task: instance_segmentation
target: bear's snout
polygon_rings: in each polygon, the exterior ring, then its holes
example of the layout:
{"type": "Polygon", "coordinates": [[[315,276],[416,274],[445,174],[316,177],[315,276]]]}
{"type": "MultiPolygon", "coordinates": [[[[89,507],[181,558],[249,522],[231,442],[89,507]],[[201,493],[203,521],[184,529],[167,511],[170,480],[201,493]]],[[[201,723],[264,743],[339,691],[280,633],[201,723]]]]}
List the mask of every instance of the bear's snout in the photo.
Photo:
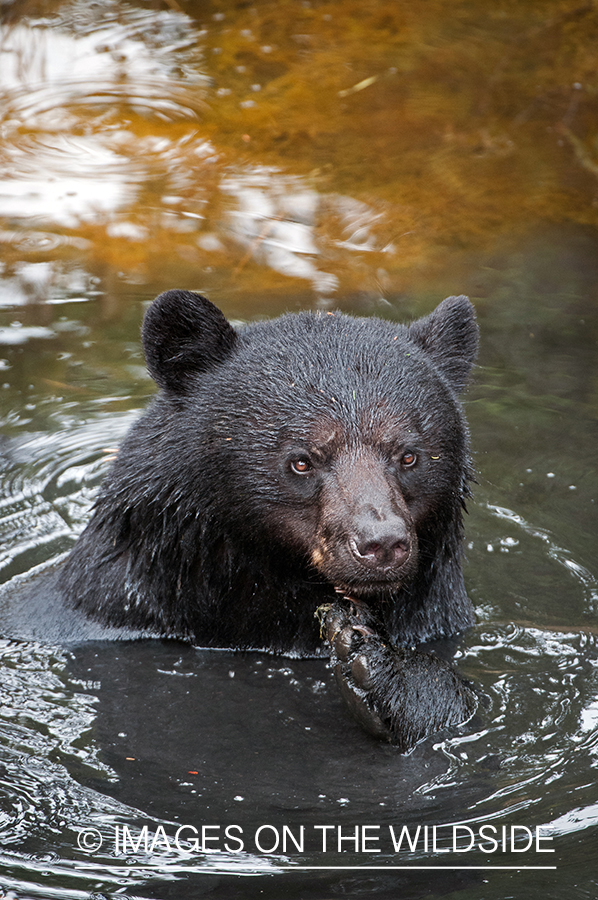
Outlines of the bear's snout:
{"type": "Polygon", "coordinates": [[[353,460],[338,468],[336,485],[343,510],[342,516],[347,530],[347,542],[352,558],[369,570],[399,570],[409,559],[412,549],[412,538],[407,520],[408,514],[405,504],[398,488],[390,483],[381,460],[375,453],[364,453],[357,461],[353,460]]]}
{"type": "Polygon", "coordinates": [[[350,523],[346,539],[348,554],[339,547],[341,556],[345,556],[349,569],[353,569],[356,580],[361,581],[364,577],[366,582],[371,579],[392,582],[403,580],[405,572],[410,569],[410,563],[417,554],[416,539],[404,517],[393,508],[396,504],[391,501],[395,498],[386,498],[385,509],[367,504],[351,517],[350,523]]]}
{"type": "Polygon", "coordinates": [[[418,544],[414,522],[399,488],[389,475],[382,455],[371,450],[362,449],[358,454],[340,454],[331,472],[321,496],[322,517],[320,523],[317,552],[311,554],[312,561],[334,585],[345,588],[358,595],[380,590],[397,589],[411,577],[417,564],[418,544]]]}
{"type": "Polygon", "coordinates": [[[402,520],[397,517],[395,521],[375,523],[375,527],[366,528],[349,538],[348,544],[352,553],[358,561],[370,568],[399,568],[408,560],[411,550],[411,541],[402,520]]]}

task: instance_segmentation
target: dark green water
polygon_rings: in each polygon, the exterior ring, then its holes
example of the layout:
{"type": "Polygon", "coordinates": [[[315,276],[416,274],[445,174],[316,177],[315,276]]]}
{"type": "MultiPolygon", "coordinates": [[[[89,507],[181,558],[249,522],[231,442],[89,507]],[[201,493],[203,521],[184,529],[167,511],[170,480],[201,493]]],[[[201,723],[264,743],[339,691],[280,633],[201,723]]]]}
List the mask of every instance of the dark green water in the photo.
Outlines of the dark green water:
{"type": "MultiPolygon", "coordinates": [[[[394,45],[393,4],[365,4],[361,25],[367,53],[348,26],[360,18],[350,4],[269,5],[255,13],[242,4],[96,4],[48,3],[41,9],[16,3],[3,37],[0,323],[0,576],[4,596],[69,550],[87,518],[109,456],[153,390],[139,348],[139,327],[145,304],[164,287],[203,289],[236,321],[314,306],[405,320],[428,311],[446,294],[468,293],[476,305],[482,336],[479,364],[466,403],[479,479],[467,519],[467,582],[479,619],[456,653],[459,668],[489,696],[489,706],[456,733],[425,741],[408,758],[372,741],[347,719],[323,662],[198,650],[172,642],[96,643],[68,648],[3,639],[0,726],[0,886],[7,898],[321,898],[357,896],[476,900],[594,898],[598,890],[596,770],[598,765],[598,580],[596,571],[598,404],[598,235],[590,215],[593,183],[574,156],[558,160],[560,214],[540,215],[537,184],[520,197],[527,217],[517,233],[489,215],[483,238],[465,230],[461,244],[437,230],[435,206],[424,191],[416,197],[416,244],[404,247],[405,205],[426,173],[406,172],[399,203],[375,185],[376,159],[361,154],[355,117],[363,116],[379,153],[390,152],[394,133],[368,115],[392,113],[398,100],[389,87],[366,109],[367,85],[335,102],[364,98],[351,119],[330,120],[346,147],[334,173],[321,166],[326,144],[312,87],[314,134],[308,133],[304,95],[287,95],[283,57],[296,83],[304,54],[331,76],[335,95],[394,65],[411,48],[411,89],[434,77],[413,62],[424,25],[411,10],[394,45]],[[103,846],[78,847],[78,835],[90,828],[103,846]],[[330,21],[339,23],[333,55],[327,60],[330,21]],[[415,848],[392,845],[405,825],[415,848]],[[204,852],[188,841],[208,825],[204,852]],[[584,196],[588,214],[573,215],[573,199],[584,196]],[[343,57],[351,74],[335,83],[343,57]],[[546,840],[525,847],[538,828],[546,840]],[[283,108],[287,138],[277,137],[283,108]]],[[[450,26],[456,41],[487,41],[489,55],[497,36],[481,12],[450,26]]],[[[485,166],[485,196],[506,191],[499,150],[485,166]]],[[[546,151],[510,133],[527,165],[548,166],[546,151]]],[[[406,142],[424,141],[411,117],[406,142]]],[[[430,140],[424,165],[438,168],[430,140]]],[[[434,3],[438,23],[447,10],[434,3]]]]}

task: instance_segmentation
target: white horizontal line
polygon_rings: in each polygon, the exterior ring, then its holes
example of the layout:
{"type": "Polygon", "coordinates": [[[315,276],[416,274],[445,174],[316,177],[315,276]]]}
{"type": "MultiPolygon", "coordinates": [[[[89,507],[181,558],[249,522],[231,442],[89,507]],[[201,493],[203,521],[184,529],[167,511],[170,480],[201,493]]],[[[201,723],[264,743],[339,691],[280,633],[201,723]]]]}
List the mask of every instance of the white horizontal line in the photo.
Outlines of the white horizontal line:
{"type": "Polygon", "coordinates": [[[323,866],[297,865],[295,866],[276,866],[277,870],[293,871],[304,870],[379,870],[383,871],[398,870],[448,870],[452,871],[473,870],[557,870],[557,865],[550,866],[516,865],[511,866],[473,865],[450,866],[442,865],[405,865],[367,866],[335,865],[323,866]]]}

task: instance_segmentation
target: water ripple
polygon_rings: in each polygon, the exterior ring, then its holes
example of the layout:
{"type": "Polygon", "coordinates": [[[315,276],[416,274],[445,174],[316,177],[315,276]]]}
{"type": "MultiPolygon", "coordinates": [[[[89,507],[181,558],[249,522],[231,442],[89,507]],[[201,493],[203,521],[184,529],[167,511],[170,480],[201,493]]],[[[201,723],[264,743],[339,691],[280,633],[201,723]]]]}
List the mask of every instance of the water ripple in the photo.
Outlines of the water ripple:
{"type": "Polygon", "coordinates": [[[0,214],[9,218],[43,217],[67,227],[75,227],[80,220],[116,210],[134,198],[134,186],[146,177],[146,166],[121,147],[123,131],[122,110],[126,107],[135,115],[150,116],[165,122],[196,119],[202,108],[207,80],[202,73],[201,37],[189,18],[182,13],[136,10],[107,2],[94,4],[94,20],[89,18],[88,4],[76,2],[50,20],[32,20],[0,30],[0,122],[4,138],[0,158],[0,169],[5,175],[0,193],[0,214]]]}
{"type": "Polygon", "coordinates": [[[598,579],[586,568],[573,559],[570,551],[556,544],[551,534],[546,530],[529,523],[519,514],[505,507],[487,503],[486,507],[497,518],[508,521],[514,524],[525,533],[542,541],[547,547],[548,556],[566,569],[584,588],[588,601],[588,606],[591,611],[598,611],[598,579]]]}

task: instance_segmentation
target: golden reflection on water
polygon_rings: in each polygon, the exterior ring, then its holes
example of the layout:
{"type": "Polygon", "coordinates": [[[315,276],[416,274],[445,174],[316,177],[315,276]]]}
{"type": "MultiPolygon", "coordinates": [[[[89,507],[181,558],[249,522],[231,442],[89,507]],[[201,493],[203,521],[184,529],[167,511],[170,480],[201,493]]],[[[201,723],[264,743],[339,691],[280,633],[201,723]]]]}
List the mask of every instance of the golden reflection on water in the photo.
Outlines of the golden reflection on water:
{"type": "Polygon", "coordinates": [[[372,0],[273,1],[254,4],[182,0],[148,3],[15,2],[5,15],[0,55],[0,229],[5,276],[27,296],[26,264],[51,260],[54,286],[76,262],[102,277],[117,271],[127,283],[152,285],[152,289],[177,285],[240,296],[308,294],[323,305],[353,291],[372,297],[423,286],[442,272],[457,273],[468,257],[550,221],[596,225],[598,214],[598,7],[578,0],[504,0],[494,3],[436,0],[419,3],[372,0]]]}

